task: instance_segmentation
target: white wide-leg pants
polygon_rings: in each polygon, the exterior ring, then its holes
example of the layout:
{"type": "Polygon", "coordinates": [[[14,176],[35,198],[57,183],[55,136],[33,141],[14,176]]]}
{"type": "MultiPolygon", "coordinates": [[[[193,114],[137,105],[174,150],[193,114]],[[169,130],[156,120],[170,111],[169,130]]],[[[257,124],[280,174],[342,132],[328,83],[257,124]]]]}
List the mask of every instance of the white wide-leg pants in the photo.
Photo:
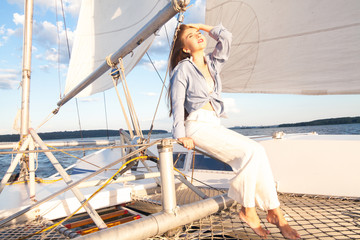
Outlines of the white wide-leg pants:
{"type": "Polygon", "coordinates": [[[220,120],[216,115],[214,111],[200,109],[191,113],[185,122],[186,136],[191,137],[194,141],[196,146],[201,148],[215,157],[231,166],[236,175],[230,182],[230,187],[227,195],[245,207],[253,207],[257,206],[264,211],[279,207],[279,203],[274,180],[267,156],[264,148],[258,143],[244,136],[221,125],[220,120]]]}

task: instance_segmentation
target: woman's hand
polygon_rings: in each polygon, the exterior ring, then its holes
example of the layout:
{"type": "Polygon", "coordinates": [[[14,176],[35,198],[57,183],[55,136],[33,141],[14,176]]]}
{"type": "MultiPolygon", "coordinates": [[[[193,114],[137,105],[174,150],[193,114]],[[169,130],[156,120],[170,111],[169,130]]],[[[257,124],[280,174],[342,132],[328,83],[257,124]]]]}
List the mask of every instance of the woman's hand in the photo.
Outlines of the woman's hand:
{"type": "Polygon", "coordinates": [[[202,30],[208,32],[214,27],[212,26],[211,26],[203,24],[187,24],[188,27],[194,28],[198,30],[202,30]]]}
{"type": "Polygon", "coordinates": [[[187,148],[189,150],[193,149],[195,146],[195,144],[192,138],[188,137],[185,137],[181,138],[176,139],[181,142],[185,148],[187,148]]]}

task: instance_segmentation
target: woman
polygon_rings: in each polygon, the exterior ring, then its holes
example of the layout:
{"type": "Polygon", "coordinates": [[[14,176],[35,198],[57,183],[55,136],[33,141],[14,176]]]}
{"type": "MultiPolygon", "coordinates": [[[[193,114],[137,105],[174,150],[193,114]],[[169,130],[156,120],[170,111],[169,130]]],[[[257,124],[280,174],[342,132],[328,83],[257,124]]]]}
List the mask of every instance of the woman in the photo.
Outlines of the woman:
{"type": "Polygon", "coordinates": [[[170,59],[171,77],[169,90],[171,110],[170,112],[173,116],[173,137],[181,142],[186,148],[191,149],[198,146],[231,166],[236,175],[231,181],[228,195],[243,206],[238,216],[251,227],[255,233],[264,238],[268,235],[269,231],[262,228],[260,224],[260,220],[256,212],[255,205],[268,212],[267,219],[270,223],[277,225],[284,237],[292,239],[301,238],[295,229],[291,228],[281,212],[272,174],[265,151],[260,144],[242,135],[228,129],[220,124],[220,118],[225,116],[224,111],[224,104],[220,95],[222,87],[219,73],[229,55],[232,35],[221,24],[214,27],[202,24],[180,25],[173,47],[173,52],[170,59]],[[212,53],[205,56],[204,51],[206,44],[206,40],[199,30],[207,31],[211,37],[217,41],[216,47],[212,53]]]}

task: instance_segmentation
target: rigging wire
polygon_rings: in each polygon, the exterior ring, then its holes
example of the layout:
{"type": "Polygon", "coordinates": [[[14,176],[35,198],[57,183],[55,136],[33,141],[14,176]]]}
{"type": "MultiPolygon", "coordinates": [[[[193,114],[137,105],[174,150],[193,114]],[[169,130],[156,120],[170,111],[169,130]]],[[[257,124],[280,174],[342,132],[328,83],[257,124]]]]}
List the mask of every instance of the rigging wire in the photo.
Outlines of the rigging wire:
{"type": "MultiPolygon", "coordinates": [[[[149,60],[157,74],[163,84],[164,84],[164,82],[160,74],[151,58],[149,54],[148,53],[147,51],[146,54],[149,60]]],[[[165,88],[167,89],[166,85],[165,88]]]]}
{"type": "Polygon", "coordinates": [[[124,105],[123,105],[119,91],[117,87],[117,84],[120,77],[120,71],[117,66],[117,65],[111,62],[111,58],[109,57],[112,55],[110,55],[106,57],[107,64],[112,68],[111,72],[111,76],[115,91],[117,95],[120,106],[122,110],[126,125],[127,125],[131,139],[133,139],[134,135],[133,136],[133,131],[130,125],[129,119],[128,119],[124,105]]]}
{"type": "MultiPolygon", "coordinates": [[[[62,12],[62,15],[64,24],[64,28],[66,41],[68,53],[69,59],[71,58],[71,54],[70,49],[68,36],[67,32],[67,28],[65,16],[63,4],[63,2],[64,1],[60,0],[62,12]]],[[[80,132],[80,136],[83,141],[83,134],[81,125],[81,121],[80,116],[78,102],[77,98],[75,98],[77,113],[79,126],[80,132]]],[[[83,150],[83,154],[85,157],[85,150],[83,150]]]]}
{"type": "Polygon", "coordinates": [[[108,121],[107,112],[106,103],[105,90],[103,93],[104,107],[104,111],[106,123],[107,137],[108,141],[109,139],[109,134],[108,121]]]}
{"type": "Polygon", "coordinates": [[[168,34],[167,27],[166,29],[166,25],[165,23],[164,27],[167,39],[169,47],[171,47],[170,40],[168,34]]]}
{"type": "MultiPolygon", "coordinates": [[[[60,56],[61,46],[60,41],[61,43],[60,35],[59,31],[60,33],[58,22],[59,22],[58,15],[58,7],[57,0],[55,0],[55,10],[56,22],[57,32],[58,52],[57,65],[58,75],[59,93],[59,97],[61,100],[62,94],[61,90],[62,88],[61,82],[60,65],[60,56]]],[[[55,115],[56,115],[59,110],[60,106],[58,108],[51,112],[35,130],[38,131],[39,127],[40,128],[47,122],[55,115]]],[[[70,51],[68,39],[67,32],[65,17],[63,7],[62,0],[61,1],[62,11],[62,15],[65,28],[66,39],[67,41],[68,51],[69,59],[70,57],[70,51]]]]}
{"type": "MultiPolygon", "coordinates": [[[[153,130],[155,118],[156,118],[157,113],[160,103],[163,93],[164,88],[166,87],[165,85],[170,66],[169,62],[168,60],[167,68],[165,76],[159,98],[158,97],[158,102],[156,107],[152,121],[146,142],[149,142],[150,140],[151,134],[153,130]]],[[[173,42],[175,42],[179,28],[184,19],[184,12],[182,11],[180,11],[178,18],[178,22],[175,29],[173,38],[173,42]]],[[[171,47],[169,55],[169,60],[171,56],[173,51],[173,47],[172,49],[171,47]]]]}
{"type": "Polygon", "coordinates": [[[63,2],[64,1],[60,0],[62,9],[62,13],[64,25],[65,35],[66,39],[67,47],[69,58],[70,60],[71,55],[69,43],[67,32],[67,27],[65,17],[64,11],[63,2]]]}
{"type": "MultiPolygon", "coordinates": [[[[65,151],[61,149],[59,149],[50,145],[47,144],[46,146],[50,147],[50,148],[58,150],[58,151],[63,153],[67,155],[75,158],[86,163],[87,163],[100,169],[101,167],[84,159],[78,157],[65,151]]],[[[85,151],[85,149],[82,150],[85,151]]]]}
{"type": "Polygon", "coordinates": [[[128,164],[134,161],[141,159],[147,158],[150,156],[139,156],[131,159],[124,163],[116,172],[112,177],[108,178],[108,180],[101,186],[88,198],[85,201],[81,202],[81,206],[68,216],[60,221],[48,227],[42,229],[34,233],[28,235],[18,239],[26,239],[38,234],[39,234],[52,229],[61,224],[72,217],[82,208],[96,195],[104,188],[108,185],[113,181],[115,176],[128,164]]]}
{"type": "Polygon", "coordinates": [[[2,151],[1,150],[0,155],[5,154],[9,154],[28,153],[33,153],[52,152],[62,152],[63,150],[70,151],[79,151],[83,149],[88,150],[94,150],[107,149],[126,148],[130,147],[131,148],[139,147],[143,146],[147,146],[147,144],[129,144],[125,145],[114,145],[97,147],[93,147],[75,148],[57,149],[38,150],[28,150],[20,151],[16,150],[10,151],[2,151]]]}
{"type": "Polygon", "coordinates": [[[61,89],[62,89],[61,85],[60,68],[60,46],[61,48],[60,41],[60,36],[59,32],[58,17],[57,0],[55,0],[55,10],[56,22],[57,32],[58,48],[58,56],[57,60],[58,68],[58,75],[59,91],[59,96],[60,100],[62,96],[61,89]]]}
{"type": "MultiPolygon", "coordinates": [[[[101,186],[88,198],[83,202],[82,202],[80,207],[79,207],[73,212],[68,216],[56,223],[52,225],[42,229],[34,233],[33,233],[19,239],[25,239],[41,233],[45,232],[49,230],[53,230],[53,229],[71,218],[82,208],[96,195],[103,189],[114,181],[123,168],[127,165],[134,161],[150,159],[151,158],[156,159],[154,160],[159,161],[158,157],[144,155],[146,156],[141,156],[135,157],[125,162],[108,180],[101,186]]],[[[194,180],[195,180],[213,189],[214,189],[221,191],[223,190],[211,186],[194,178],[194,180]]],[[[187,175],[178,170],[177,168],[173,167],[174,170],[186,178],[187,175]]],[[[55,181],[61,181],[61,177],[60,179],[56,179],[55,181]]]]}
{"type": "MultiPolygon", "coordinates": [[[[75,98],[77,113],[78,121],[80,132],[80,136],[83,141],[83,135],[81,123],[79,109],[78,102],[77,98],[75,98]]],[[[83,154],[85,157],[85,151],[83,148],[83,154]]]]}
{"type": "Polygon", "coordinates": [[[118,61],[119,61],[120,71],[120,80],[122,84],[124,92],[128,107],[130,116],[132,120],[133,127],[137,134],[137,136],[143,137],[139,122],[132,99],[130,93],[127,83],[126,78],[125,71],[122,58],[119,58],[118,61]]]}

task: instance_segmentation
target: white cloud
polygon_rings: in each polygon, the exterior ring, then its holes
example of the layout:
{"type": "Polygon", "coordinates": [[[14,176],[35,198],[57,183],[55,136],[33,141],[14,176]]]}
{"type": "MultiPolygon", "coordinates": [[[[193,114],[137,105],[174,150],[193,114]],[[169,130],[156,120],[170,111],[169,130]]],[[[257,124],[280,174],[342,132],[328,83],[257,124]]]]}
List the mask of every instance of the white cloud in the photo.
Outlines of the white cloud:
{"type": "Polygon", "coordinates": [[[5,25],[2,25],[0,28],[0,35],[2,35],[6,32],[5,25]]]}
{"type": "Polygon", "coordinates": [[[18,87],[20,82],[19,78],[21,77],[20,73],[21,73],[20,71],[13,69],[0,69],[0,89],[14,89],[18,87]]]}
{"type": "MultiPolygon", "coordinates": [[[[64,8],[65,13],[68,13],[75,17],[78,16],[79,10],[80,10],[81,0],[66,0],[62,1],[64,8]]],[[[51,11],[55,12],[55,6],[54,1],[46,0],[37,0],[33,3],[35,3],[35,8],[39,8],[43,11],[51,10],[51,11]]],[[[16,4],[20,7],[23,8],[24,4],[24,0],[6,0],[11,4],[16,4]]],[[[61,1],[55,1],[58,2],[58,12],[60,11],[61,7],[61,1]]]]}
{"type": "Polygon", "coordinates": [[[47,64],[39,66],[40,69],[45,72],[48,72],[51,67],[49,64],[47,64]]]}
{"type": "Polygon", "coordinates": [[[12,4],[16,4],[21,7],[25,6],[24,5],[24,0],[7,0],[8,2],[8,3],[12,4]]]}
{"type": "Polygon", "coordinates": [[[20,81],[8,79],[3,79],[4,76],[0,75],[0,89],[16,89],[19,85],[19,83],[20,81]]]}
{"type": "Polygon", "coordinates": [[[25,19],[24,15],[18,14],[19,13],[14,13],[13,16],[13,22],[17,25],[23,25],[24,23],[24,17],[25,19]]]}
{"type": "Polygon", "coordinates": [[[237,108],[235,99],[233,98],[223,98],[224,103],[225,107],[225,111],[228,113],[239,113],[240,111],[241,110],[237,108]]]}
{"type": "MultiPolygon", "coordinates": [[[[66,13],[70,13],[73,17],[77,17],[79,13],[81,4],[81,0],[66,0],[65,3],[65,7],[64,5],[65,11],[66,13]]],[[[45,1],[49,1],[47,0],[42,0],[45,1]]]]}
{"type": "MultiPolygon", "coordinates": [[[[165,71],[167,67],[167,61],[165,60],[152,60],[153,63],[157,70],[158,71],[165,71]]],[[[149,61],[143,61],[143,63],[142,63],[148,70],[153,71],[154,71],[154,68],[151,62],[149,61]]]]}
{"type": "Polygon", "coordinates": [[[0,27],[0,35],[1,37],[0,42],[0,46],[6,45],[5,44],[11,35],[15,34],[16,32],[17,31],[9,28],[6,28],[5,26],[5,24],[0,27]]]}
{"type": "Polygon", "coordinates": [[[9,36],[14,35],[16,32],[17,31],[9,28],[7,29],[6,29],[8,37],[9,36]]]}
{"type": "MultiPolygon", "coordinates": [[[[41,65],[40,64],[39,69],[45,72],[49,72],[50,69],[61,69],[63,73],[64,72],[67,72],[68,65],[66,64],[62,64],[58,65],[57,63],[53,62],[48,62],[48,64],[41,65]]],[[[41,54],[40,58],[44,57],[41,54]]],[[[37,57],[39,56],[38,54],[37,57]]]]}
{"type": "MultiPolygon", "coordinates": [[[[67,64],[69,60],[69,56],[67,43],[68,41],[71,49],[72,44],[74,36],[74,31],[67,27],[67,32],[65,32],[64,25],[62,22],[58,22],[57,25],[52,23],[48,21],[39,22],[34,19],[33,26],[33,45],[46,49],[44,56],[40,54],[37,55],[36,58],[54,62],[60,61],[63,65],[65,63],[67,64]],[[58,43],[58,42],[60,42],[60,47],[58,43]]],[[[13,22],[17,25],[22,26],[14,30],[12,29],[6,29],[7,33],[4,40],[6,40],[8,36],[10,36],[16,33],[22,33],[22,29],[24,22],[24,15],[13,13],[13,22]]],[[[51,2],[49,1],[42,0],[39,2],[44,2],[44,7],[49,7],[53,5],[47,4],[46,6],[45,2],[51,2]]],[[[77,1],[67,1],[68,6],[73,6],[70,4],[77,1]]],[[[0,27],[0,32],[5,32],[5,27],[0,27]]],[[[0,46],[3,45],[4,41],[0,42],[0,46]]]]}
{"type": "Polygon", "coordinates": [[[59,58],[58,52],[55,48],[51,48],[48,50],[46,50],[45,57],[46,60],[54,62],[58,61],[58,56],[59,58]]]}
{"type": "Polygon", "coordinates": [[[206,5],[205,0],[196,0],[194,4],[187,10],[187,14],[185,18],[184,23],[204,23],[205,21],[205,9],[206,5]]]}
{"type": "MultiPolygon", "coordinates": [[[[37,33],[34,36],[34,44],[37,44],[38,47],[45,48],[45,53],[36,55],[36,59],[41,59],[58,63],[58,59],[62,64],[67,64],[69,60],[69,55],[68,51],[66,35],[65,30],[61,22],[58,23],[58,27],[55,25],[47,21],[39,23],[34,21],[33,31],[37,33]],[[60,52],[58,49],[58,41],[60,41],[60,52]],[[57,33],[59,28],[59,34],[57,33]]],[[[74,32],[67,28],[67,35],[71,50],[71,48],[74,36],[74,32]]]]}
{"type": "Polygon", "coordinates": [[[19,73],[21,72],[15,69],[0,69],[0,74],[3,73],[19,73]]]}

